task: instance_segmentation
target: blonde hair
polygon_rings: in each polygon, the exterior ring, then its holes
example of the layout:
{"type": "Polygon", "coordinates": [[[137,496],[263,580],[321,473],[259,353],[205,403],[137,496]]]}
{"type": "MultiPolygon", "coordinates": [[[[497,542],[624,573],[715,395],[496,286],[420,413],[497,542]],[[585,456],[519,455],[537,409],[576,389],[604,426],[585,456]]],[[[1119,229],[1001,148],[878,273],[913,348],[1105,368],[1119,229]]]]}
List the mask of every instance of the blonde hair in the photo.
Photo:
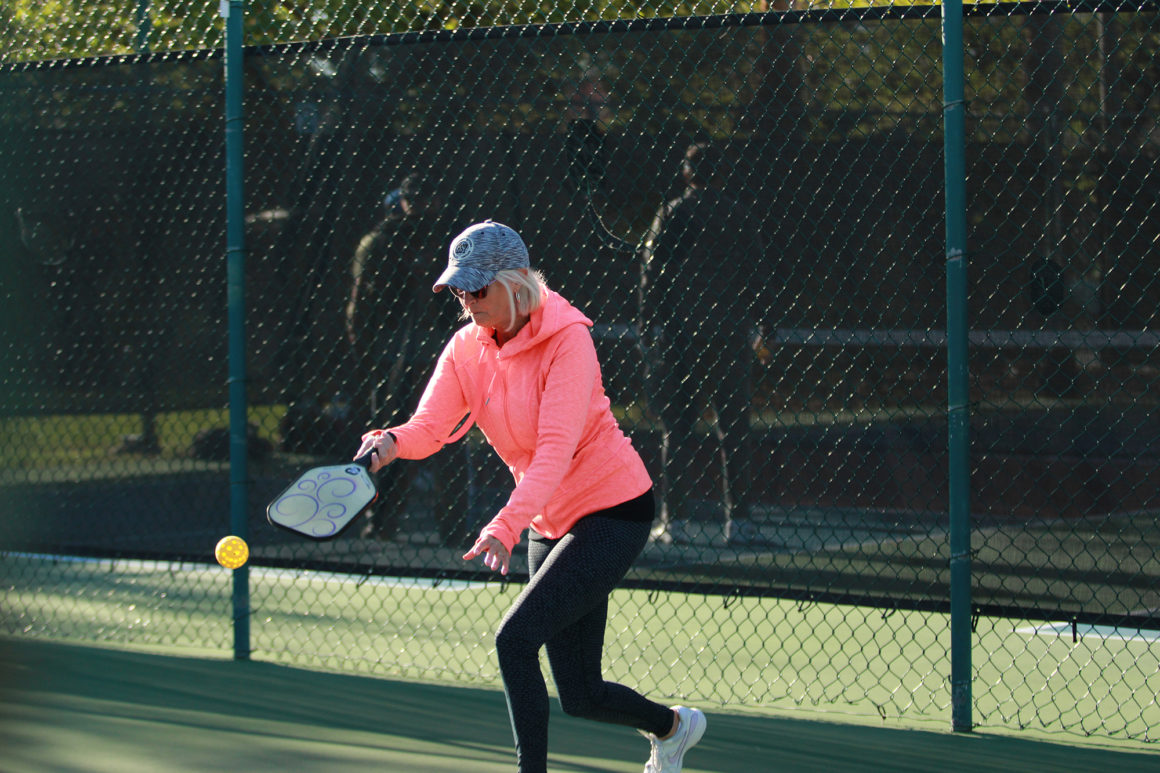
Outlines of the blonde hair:
{"type": "MultiPolygon", "coordinates": [[[[498,271],[490,284],[493,292],[497,285],[505,289],[509,306],[510,319],[514,320],[518,316],[529,315],[541,305],[548,290],[546,282],[539,271],[530,268],[525,270],[517,269],[507,269],[498,271]]],[[[470,319],[470,315],[465,304],[460,319],[470,319]]]]}

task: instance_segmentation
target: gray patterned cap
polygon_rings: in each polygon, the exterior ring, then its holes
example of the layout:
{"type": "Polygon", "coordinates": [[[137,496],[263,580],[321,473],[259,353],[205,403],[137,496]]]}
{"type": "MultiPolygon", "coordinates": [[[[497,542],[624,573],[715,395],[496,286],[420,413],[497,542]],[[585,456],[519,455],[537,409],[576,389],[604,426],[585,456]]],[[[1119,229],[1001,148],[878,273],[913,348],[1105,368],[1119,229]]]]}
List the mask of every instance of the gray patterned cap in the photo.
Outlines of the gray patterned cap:
{"type": "Polygon", "coordinates": [[[448,253],[448,266],[434,284],[433,291],[438,292],[446,286],[469,292],[476,292],[493,281],[497,272],[507,269],[529,268],[529,257],[527,247],[519,235],[510,227],[490,220],[468,227],[451,242],[448,253]]]}

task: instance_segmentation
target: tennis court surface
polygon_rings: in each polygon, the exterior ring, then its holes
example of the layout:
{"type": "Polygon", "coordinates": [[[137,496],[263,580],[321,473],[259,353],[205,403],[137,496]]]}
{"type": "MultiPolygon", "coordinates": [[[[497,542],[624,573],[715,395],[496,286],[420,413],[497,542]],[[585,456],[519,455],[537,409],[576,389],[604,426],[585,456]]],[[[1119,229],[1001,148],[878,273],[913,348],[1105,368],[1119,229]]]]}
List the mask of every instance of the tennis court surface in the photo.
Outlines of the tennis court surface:
{"type": "MultiPolygon", "coordinates": [[[[452,687],[319,672],[254,661],[244,662],[173,652],[124,651],[24,639],[0,641],[3,770],[7,773],[117,772],[285,771],[339,773],[374,770],[396,773],[495,773],[514,769],[504,697],[498,690],[452,687]]],[[[1144,747],[1103,741],[1081,744],[987,734],[955,734],[938,727],[880,726],[803,716],[737,714],[709,707],[710,730],[685,762],[688,773],[759,773],[779,771],[1151,771],[1158,767],[1160,756],[1144,747]]],[[[553,705],[551,770],[588,773],[641,771],[648,746],[634,731],[568,718],[553,705]]]]}

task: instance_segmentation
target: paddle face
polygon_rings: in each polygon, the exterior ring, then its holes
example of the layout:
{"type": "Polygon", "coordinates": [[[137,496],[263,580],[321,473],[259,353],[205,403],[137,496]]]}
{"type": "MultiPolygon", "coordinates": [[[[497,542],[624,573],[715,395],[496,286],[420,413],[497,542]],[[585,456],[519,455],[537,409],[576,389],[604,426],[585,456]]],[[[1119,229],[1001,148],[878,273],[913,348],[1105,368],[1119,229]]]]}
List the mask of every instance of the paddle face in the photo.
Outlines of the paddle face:
{"type": "Polygon", "coordinates": [[[317,467],[306,471],[268,505],[267,514],[269,523],[315,540],[325,540],[337,537],[378,497],[377,488],[368,471],[371,453],[345,464],[317,467]]]}

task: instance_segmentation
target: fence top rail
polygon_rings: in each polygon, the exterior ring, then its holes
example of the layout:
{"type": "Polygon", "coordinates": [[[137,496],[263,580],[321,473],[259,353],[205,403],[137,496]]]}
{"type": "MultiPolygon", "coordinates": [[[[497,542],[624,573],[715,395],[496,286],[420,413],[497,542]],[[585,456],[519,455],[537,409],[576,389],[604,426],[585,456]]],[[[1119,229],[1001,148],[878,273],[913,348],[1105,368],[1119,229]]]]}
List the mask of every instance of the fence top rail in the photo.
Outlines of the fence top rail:
{"type": "MultiPolygon", "coordinates": [[[[697,30],[776,25],[937,19],[941,18],[943,5],[938,2],[914,2],[841,8],[828,8],[687,16],[539,23],[486,27],[467,27],[450,30],[422,30],[306,41],[252,45],[244,48],[246,56],[263,56],[339,49],[351,46],[396,46],[422,43],[495,40],[652,31],[697,30]]],[[[1023,2],[965,2],[962,7],[964,17],[991,17],[1072,14],[1146,13],[1160,11],[1160,0],[1052,0],[1023,2]]],[[[0,62],[0,74],[47,68],[65,68],[173,62],[181,60],[221,58],[225,50],[214,48],[8,62],[0,62]]]]}
{"type": "MultiPolygon", "coordinates": [[[[290,43],[248,47],[246,53],[271,54],[307,48],[325,48],[352,44],[384,46],[436,42],[491,40],[655,31],[691,31],[740,27],[902,20],[941,19],[943,5],[939,2],[892,3],[888,4],[841,8],[835,7],[705,15],[541,23],[489,27],[459,28],[452,30],[423,30],[299,43],[290,43]]],[[[1160,0],[1054,0],[1022,2],[964,2],[963,13],[965,17],[990,17],[1090,13],[1140,13],[1160,10],[1160,0]]]]}

